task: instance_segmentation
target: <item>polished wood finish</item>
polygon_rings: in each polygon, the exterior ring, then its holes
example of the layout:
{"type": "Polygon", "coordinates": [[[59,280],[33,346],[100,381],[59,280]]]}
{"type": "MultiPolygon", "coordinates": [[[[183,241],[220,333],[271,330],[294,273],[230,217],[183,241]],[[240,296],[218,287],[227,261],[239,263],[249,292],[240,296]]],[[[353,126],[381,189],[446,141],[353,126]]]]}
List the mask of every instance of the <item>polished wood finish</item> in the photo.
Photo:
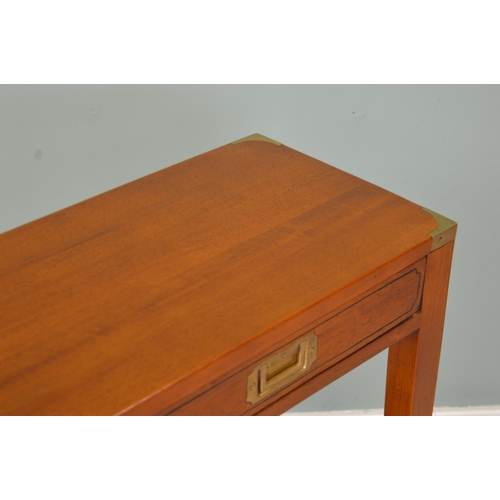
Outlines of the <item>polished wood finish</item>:
{"type": "Polygon", "coordinates": [[[411,335],[392,346],[389,351],[386,390],[385,415],[416,415],[425,416],[432,415],[433,409],[443,331],[449,281],[454,243],[453,241],[440,249],[431,253],[428,258],[427,270],[421,316],[422,318],[420,328],[411,335]]]}
{"type": "Polygon", "coordinates": [[[54,415],[167,414],[235,375],[311,328],[427,256],[431,250],[430,232],[436,227],[435,219],[414,203],[285,146],[256,140],[226,145],[0,235],[0,415],[54,415]]]}
{"type": "Polygon", "coordinates": [[[420,309],[423,279],[425,271],[425,258],[390,279],[347,304],[327,317],[319,319],[313,329],[302,332],[287,344],[281,345],[274,351],[266,353],[267,359],[291,344],[313,333],[318,337],[318,357],[309,371],[277,394],[272,394],[257,403],[251,404],[245,400],[247,380],[255,365],[262,363],[265,358],[259,360],[207,391],[189,401],[169,414],[178,415],[235,415],[251,413],[257,413],[260,409],[276,399],[304,384],[306,380],[310,379],[343,359],[414,314],[420,309]],[[220,400],[225,400],[225,404],[221,407],[220,400]]]}
{"type": "Polygon", "coordinates": [[[339,360],[330,367],[304,383],[295,390],[287,393],[282,398],[277,398],[268,405],[263,408],[257,408],[254,415],[265,416],[280,415],[315,393],[367,361],[381,352],[410,335],[419,328],[421,317],[417,314],[391,330],[358,349],[354,351],[348,356],[339,360]]]}

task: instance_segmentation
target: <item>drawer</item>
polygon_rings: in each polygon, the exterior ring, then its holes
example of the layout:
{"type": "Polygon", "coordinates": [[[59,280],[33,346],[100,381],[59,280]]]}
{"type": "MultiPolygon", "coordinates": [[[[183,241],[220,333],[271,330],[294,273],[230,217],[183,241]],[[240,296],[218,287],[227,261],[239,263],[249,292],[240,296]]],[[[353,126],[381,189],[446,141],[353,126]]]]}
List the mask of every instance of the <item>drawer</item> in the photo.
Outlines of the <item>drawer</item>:
{"type": "Polygon", "coordinates": [[[251,414],[295,388],[315,375],[326,369],[419,311],[426,259],[424,258],[340,308],[319,319],[313,324],[292,336],[291,340],[268,351],[255,362],[234,374],[230,374],[221,382],[175,409],[168,415],[228,415],[251,414]]]}

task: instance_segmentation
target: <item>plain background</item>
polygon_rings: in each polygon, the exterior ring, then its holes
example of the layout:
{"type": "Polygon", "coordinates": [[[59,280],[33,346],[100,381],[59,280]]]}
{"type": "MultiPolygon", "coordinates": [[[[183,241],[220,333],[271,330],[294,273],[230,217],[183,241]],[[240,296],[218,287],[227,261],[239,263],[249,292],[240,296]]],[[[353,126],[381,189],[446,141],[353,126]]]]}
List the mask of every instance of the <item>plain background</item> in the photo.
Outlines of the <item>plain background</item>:
{"type": "MultiPolygon", "coordinates": [[[[500,178],[500,86],[444,85],[282,85],[42,86],[0,86],[0,233],[188,158],[250,134],[258,132],[448,216],[459,223],[449,295],[436,406],[500,405],[500,336],[496,317],[500,278],[498,262],[500,206],[497,195],[500,178]]],[[[381,354],[294,408],[300,411],[382,408],[384,396],[386,353],[381,354]]]]}

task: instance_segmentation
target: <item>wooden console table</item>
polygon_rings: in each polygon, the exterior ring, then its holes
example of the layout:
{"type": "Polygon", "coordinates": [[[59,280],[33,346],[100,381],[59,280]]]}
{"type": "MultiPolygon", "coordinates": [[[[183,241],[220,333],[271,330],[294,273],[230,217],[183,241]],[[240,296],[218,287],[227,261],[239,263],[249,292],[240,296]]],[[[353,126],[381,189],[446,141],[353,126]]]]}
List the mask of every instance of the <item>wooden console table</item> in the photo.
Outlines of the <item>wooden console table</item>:
{"type": "Polygon", "coordinates": [[[188,160],[0,235],[0,415],[278,415],[388,347],[389,350],[385,411],[387,415],[432,415],[456,223],[394,194],[257,134],[188,160]]]}

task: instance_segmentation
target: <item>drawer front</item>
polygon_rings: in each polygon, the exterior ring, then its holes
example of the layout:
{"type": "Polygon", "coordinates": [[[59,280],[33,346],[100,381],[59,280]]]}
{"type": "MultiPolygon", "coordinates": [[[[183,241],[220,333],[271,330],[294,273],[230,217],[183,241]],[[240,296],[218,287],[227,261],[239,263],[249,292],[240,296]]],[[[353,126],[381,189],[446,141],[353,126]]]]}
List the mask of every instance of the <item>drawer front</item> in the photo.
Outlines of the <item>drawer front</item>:
{"type": "Polygon", "coordinates": [[[425,266],[424,258],[380,285],[316,322],[315,326],[297,334],[294,339],[274,349],[246,368],[230,376],[204,393],[197,396],[171,412],[170,415],[236,415],[251,414],[262,408],[265,404],[282,396],[313,376],[334,364],[419,311],[425,266]]]}

